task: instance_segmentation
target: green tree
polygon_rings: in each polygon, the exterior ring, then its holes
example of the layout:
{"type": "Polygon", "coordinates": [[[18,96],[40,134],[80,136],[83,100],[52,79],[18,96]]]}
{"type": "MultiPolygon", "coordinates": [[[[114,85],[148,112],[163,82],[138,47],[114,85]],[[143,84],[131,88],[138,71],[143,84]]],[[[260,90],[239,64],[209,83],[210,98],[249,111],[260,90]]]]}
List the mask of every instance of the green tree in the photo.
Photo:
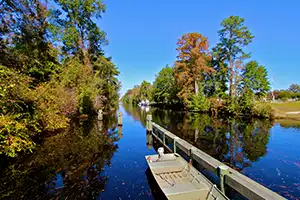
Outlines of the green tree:
{"type": "Polygon", "coordinates": [[[238,101],[237,111],[240,113],[243,113],[245,115],[251,114],[251,111],[255,103],[255,96],[252,90],[248,88],[244,88],[239,96],[238,101]]]}
{"type": "Polygon", "coordinates": [[[225,59],[229,64],[228,74],[229,84],[229,93],[230,97],[235,96],[234,91],[234,87],[236,80],[235,74],[238,70],[238,62],[245,58],[247,58],[251,55],[244,53],[243,47],[247,46],[251,42],[254,37],[249,30],[244,24],[244,19],[237,16],[230,16],[221,22],[222,29],[217,32],[220,38],[220,42],[218,43],[216,48],[219,54],[225,57],[225,59]]]}
{"type": "Polygon", "coordinates": [[[153,99],[155,102],[162,103],[171,104],[173,103],[178,99],[176,95],[178,92],[178,90],[175,84],[175,80],[173,75],[174,71],[174,69],[170,67],[168,65],[162,69],[161,70],[156,76],[155,80],[153,84],[153,99]]]}
{"type": "Polygon", "coordinates": [[[121,100],[123,103],[132,104],[133,104],[133,98],[132,98],[134,90],[132,89],[128,89],[130,90],[127,90],[125,94],[122,96],[121,100]]]}
{"type": "Polygon", "coordinates": [[[49,21],[47,13],[46,5],[37,0],[26,0],[16,1],[2,1],[0,11],[1,22],[0,25],[0,51],[1,55],[0,64],[19,70],[24,73],[31,76],[33,80],[32,84],[36,85],[41,82],[48,81],[50,80],[50,76],[59,69],[59,65],[57,57],[58,52],[49,41],[48,34],[48,21],[49,21]]]}
{"type": "Polygon", "coordinates": [[[87,77],[85,87],[81,87],[79,92],[81,97],[94,103],[94,109],[103,108],[109,110],[117,106],[118,105],[120,84],[117,78],[119,72],[115,65],[112,63],[111,59],[104,56],[103,46],[107,44],[106,33],[99,28],[94,20],[101,18],[101,14],[105,12],[105,6],[101,0],[89,0],[85,1],[81,0],[77,1],[63,0],[54,0],[61,8],[51,10],[52,22],[51,27],[53,32],[59,35],[58,39],[63,43],[64,63],[76,58],[82,63],[81,67],[90,78],[87,77]],[[90,91],[86,90],[90,87],[90,91]],[[86,95],[90,96],[88,99],[86,95]]]}
{"type": "Polygon", "coordinates": [[[59,25],[62,31],[61,39],[64,45],[63,48],[63,52],[67,55],[73,55],[78,56],[83,63],[88,64],[96,57],[103,54],[102,46],[107,43],[105,36],[105,32],[101,31],[93,19],[94,18],[98,19],[101,18],[102,13],[105,12],[105,7],[101,0],[81,0],[77,1],[67,0],[55,0],[56,3],[62,7],[60,8],[64,11],[64,15],[57,9],[50,12],[56,16],[51,15],[57,20],[52,20],[55,22],[54,25],[59,25]]]}
{"type": "Polygon", "coordinates": [[[278,98],[283,100],[287,100],[291,98],[293,98],[297,95],[293,92],[288,90],[281,90],[279,93],[278,98]]]}
{"type": "Polygon", "coordinates": [[[141,100],[153,100],[150,98],[152,98],[151,94],[152,88],[151,83],[148,82],[144,80],[141,84],[140,89],[140,94],[141,100]]]}
{"type": "Polygon", "coordinates": [[[141,96],[141,87],[140,85],[136,85],[132,88],[134,89],[129,89],[122,98],[122,101],[126,103],[134,104],[138,104],[141,100],[143,100],[141,96]]]}
{"type": "Polygon", "coordinates": [[[208,96],[220,97],[224,97],[226,96],[226,92],[228,89],[227,82],[228,66],[226,62],[225,64],[225,59],[224,55],[221,54],[215,46],[212,50],[212,58],[210,64],[215,71],[212,73],[206,74],[204,86],[204,93],[208,96]]]}
{"type": "Polygon", "coordinates": [[[141,98],[141,89],[140,85],[135,85],[132,91],[132,102],[135,104],[139,103],[142,99],[141,98]]]}
{"type": "Polygon", "coordinates": [[[244,89],[249,89],[253,92],[260,96],[266,95],[267,93],[270,89],[270,84],[268,80],[268,75],[267,70],[264,66],[257,64],[259,63],[255,61],[251,61],[246,64],[244,70],[243,68],[242,77],[243,77],[242,84],[244,89]]]}
{"type": "Polygon", "coordinates": [[[205,96],[203,92],[202,86],[200,85],[198,94],[194,94],[191,99],[188,103],[188,108],[190,111],[199,112],[205,112],[209,111],[210,107],[210,102],[205,96]]]}
{"type": "Polygon", "coordinates": [[[300,93],[300,85],[298,84],[291,84],[288,89],[288,90],[293,92],[296,93],[300,93]]]}
{"type": "Polygon", "coordinates": [[[124,96],[122,97],[122,101],[126,103],[128,103],[137,104],[143,100],[147,100],[151,101],[152,99],[152,85],[148,82],[144,80],[141,84],[142,85],[135,85],[133,89],[128,90],[124,96]]]}
{"type": "MultiPolygon", "coordinates": [[[[104,56],[100,55],[97,59],[93,64],[94,73],[94,77],[96,81],[96,88],[98,88],[101,92],[95,97],[97,102],[102,102],[99,104],[103,104],[106,105],[107,109],[111,109],[117,107],[119,100],[119,92],[121,85],[121,84],[117,77],[120,73],[117,68],[115,64],[111,61],[111,58],[107,58],[104,56]]],[[[101,105],[96,106],[101,108],[101,105]]]]}

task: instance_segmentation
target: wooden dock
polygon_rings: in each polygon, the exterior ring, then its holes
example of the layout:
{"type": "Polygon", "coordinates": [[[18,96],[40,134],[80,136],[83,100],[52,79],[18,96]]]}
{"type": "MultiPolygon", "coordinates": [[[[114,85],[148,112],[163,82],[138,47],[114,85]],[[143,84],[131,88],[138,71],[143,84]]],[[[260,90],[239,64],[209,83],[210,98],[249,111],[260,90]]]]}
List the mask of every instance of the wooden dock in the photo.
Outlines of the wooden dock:
{"type": "Polygon", "coordinates": [[[212,157],[184,140],[180,138],[175,135],[152,121],[152,116],[148,114],[147,119],[147,131],[151,133],[159,142],[163,144],[164,148],[171,152],[175,153],[179,149],[199,164],[203,168],[212,172],[216,174],[220,177],[220,189],[225,193],[226,186],[229,186],[248,199],[263,200],[263,199],[270,200],[281,200],[285,198],[256,182],[221,162],[212,157]],[[166,140],[172,141],[172,148],[166,144],[166,140]]]}

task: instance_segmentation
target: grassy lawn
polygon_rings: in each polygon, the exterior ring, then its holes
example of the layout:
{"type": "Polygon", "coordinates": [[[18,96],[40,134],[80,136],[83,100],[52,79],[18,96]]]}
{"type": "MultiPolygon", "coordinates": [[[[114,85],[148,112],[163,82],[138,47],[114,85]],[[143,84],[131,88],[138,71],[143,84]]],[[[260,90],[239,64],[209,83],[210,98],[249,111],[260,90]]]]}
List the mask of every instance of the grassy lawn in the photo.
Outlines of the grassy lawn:
{"type": "Polygon", "coordinates": [[[272,107],[276,110],[278,110],[282,112],[300,111],[300,101],[296,101],[298,102],[289,102],[275,103],[271,103],[272,107]]]}
{"type": "Polygon", "coordinates": [[[300,114],[289,114],[286,112],[299,112],[300,110],[300,101],[296,101],[298,102],[289,102],[275,103],[271,103],[271,106],[274,108],[275,112],[275,117],[278,119],[287,119],[296,120],[300,120],[300,114]]]}

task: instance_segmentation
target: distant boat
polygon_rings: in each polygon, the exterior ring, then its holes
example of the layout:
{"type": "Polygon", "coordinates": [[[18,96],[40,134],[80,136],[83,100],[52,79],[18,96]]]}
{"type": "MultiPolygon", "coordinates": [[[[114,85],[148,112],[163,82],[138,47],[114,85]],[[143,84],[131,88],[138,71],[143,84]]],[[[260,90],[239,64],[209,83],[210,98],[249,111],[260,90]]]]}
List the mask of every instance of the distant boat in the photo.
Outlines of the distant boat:
{"type": "Polygon", "coordinates": [[[141,110],[147,112],[149,112],[150,108],[149,106],[140,106],[141,110]]]}
{"type": "Polygon", "coordinates": [[[138,105],[141,106],[149,106],[150,104],[149,100],[143,100],[139,102],[138,105]]]}
{"type": "Polygon", "coordinates": [[[159,154],[146,156],[146,160],[153,175],[155,180],[168,200],[228,200],[228,198],[212,183],[203,175],[199,172],[189,163],[184,160],[179,154],[173,153],[167,154],[163,154],[163,150],[159,149],[159,154]]]}

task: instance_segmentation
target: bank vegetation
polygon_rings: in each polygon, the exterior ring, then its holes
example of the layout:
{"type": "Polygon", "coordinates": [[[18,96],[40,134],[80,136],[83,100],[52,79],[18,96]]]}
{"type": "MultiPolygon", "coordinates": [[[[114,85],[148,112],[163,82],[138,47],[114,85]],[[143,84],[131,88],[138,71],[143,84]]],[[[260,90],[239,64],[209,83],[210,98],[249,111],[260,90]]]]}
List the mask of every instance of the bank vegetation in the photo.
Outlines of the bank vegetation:
{"type": "Polygon", "coordinates": [[[120,83],[116,76],[120,73],[111,59],[105,56],[103,46],[107,44],[106,33],[100,29],[95,20],[100,19],[105,10],[105,6],[100,0],[82,1],[74,1],[56,0],[52,1],[28,0],[16,0],[8,1],[1,2],[0,15],[0,99],[0,154],[12,157],[16,156],[21,152],[28,152],[33,150],[35,146],[34,138],[40,136],[66,128],[72,119],[79,117],[87,117],[93,114],[97,109],[112,110],[118,105],[120,83]]]}

